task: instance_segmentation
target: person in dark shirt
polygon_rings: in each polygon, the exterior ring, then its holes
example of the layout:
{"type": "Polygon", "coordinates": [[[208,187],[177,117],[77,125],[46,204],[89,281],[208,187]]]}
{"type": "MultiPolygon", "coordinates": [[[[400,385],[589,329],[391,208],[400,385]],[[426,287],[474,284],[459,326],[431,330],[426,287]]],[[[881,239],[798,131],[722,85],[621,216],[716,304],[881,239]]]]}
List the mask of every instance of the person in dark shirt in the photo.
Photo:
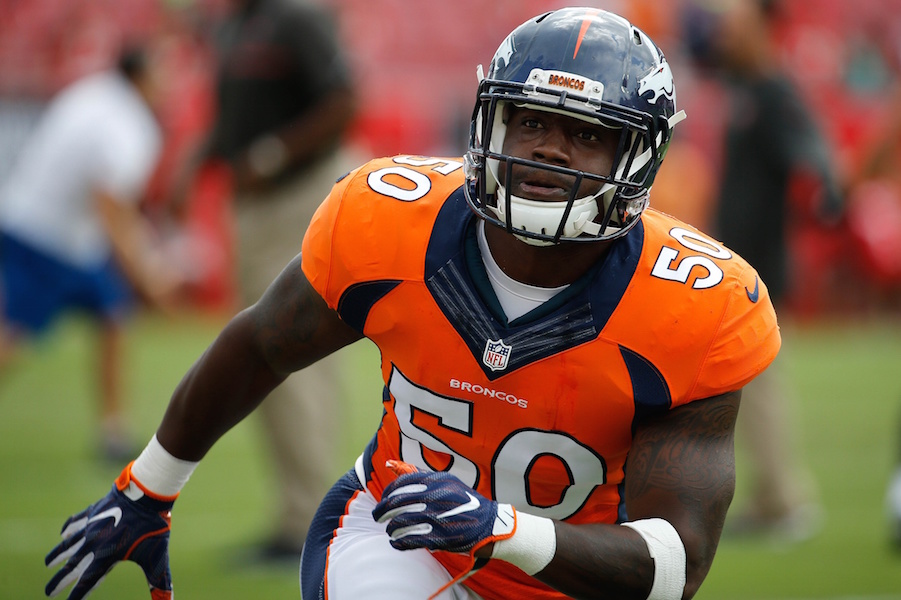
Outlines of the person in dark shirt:
{"type": "MultiPolygon", "coordinates": [[[[825,221],[833,220],[841,209],[842,200],[825,140],[790,77],[780,68],[772,32],[781,13],[778,0],[733,0],[717,18],[712,43],[713,63],[723,78],[729,102],[723,141],[723,161],[713,226],[714,234],[753,264],[768,287],[777,310],[784,309],[791,278],[787,233],[791,184],[796,176],[812,183],[818,194],[815,211],[825,221]]],[[[818,529],[819,510],[813,478],[796,450],[797,436],[792,419],[794,398],[777,362],[746,388],[739,426],[739,441],[746,444],[754,478],[746,511],[729,517],[726,534],[772,534],[789,541],[807,538],[818,529]]]]}
{"type": "MultiPolygon", "coordinates": [[[[182,176],[182,195],[198,166],[206,161],[222,161],[230,167],[235,195],[237,282],[241,309],[256,302],[284,266],[293,258],[313,213],[338,177],[360,162],[351,156],[343,137],[356,114],[357,96],[348,59],[343,52],[334,17],[320,6],[298,0],[233,0],[232,12],[214,30],[214,45],[219,64],[216,83],[217,116],[204,148],[182,176]]],[[[297,559],[318,502],[333,477],[335,405],[319,399],[337,397],[334,358],[292,377],[275,390],[259,412],[265,438],[273,455],[279,496],[273,533],[261,544],[259,559],[297,559]]]]}

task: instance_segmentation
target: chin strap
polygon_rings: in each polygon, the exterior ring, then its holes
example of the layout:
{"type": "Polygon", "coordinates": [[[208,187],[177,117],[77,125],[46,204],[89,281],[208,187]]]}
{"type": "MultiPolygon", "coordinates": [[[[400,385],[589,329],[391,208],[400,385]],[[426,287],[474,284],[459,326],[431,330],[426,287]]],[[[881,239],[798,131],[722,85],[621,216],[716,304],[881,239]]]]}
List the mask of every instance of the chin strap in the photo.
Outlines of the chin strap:
{"type": "MultiPolygon", "coordinates": [[[[568,205],[569,201],[555,202],[532,201],[518,196],[511,196],[511,212],[510,219],[515,229],[522,228],[533,233],[543,233],[554,236],[568,205]],[[554,231],[547,231],[546,225],[554,223],[554,231]]],[[[600,231],[600,226],[592,221],[598,215],[598,204],[595,200],[602,192],[575,200],[564,228],[563,237],[576,237],[582,233],[597,235],[600,231]]],[[[506,222],[505,205],[506,189],[498,184],[497,197],[497,207],[489,207],[502,221],[506,222]]],[[[544,241],[527,238],[529,243],[539,242],[539,245],[545,245],[544,241]]]]}

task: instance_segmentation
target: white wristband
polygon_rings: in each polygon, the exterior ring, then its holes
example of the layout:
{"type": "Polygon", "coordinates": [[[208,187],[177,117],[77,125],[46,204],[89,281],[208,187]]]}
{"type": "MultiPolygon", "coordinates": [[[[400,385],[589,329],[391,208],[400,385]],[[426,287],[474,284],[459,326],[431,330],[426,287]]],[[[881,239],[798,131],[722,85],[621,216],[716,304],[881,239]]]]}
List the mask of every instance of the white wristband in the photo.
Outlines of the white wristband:
{"type": "Polygon", "coordinates": [[[556,551],[556,535],[554,522],[550,519],[527,514],[516,510],[516,528],[514,534],[509,538],[494,542],[491,558],[503,560],[517,567],[529,575],[533,575],[544,569],[552,560],[556,551]]]}
{"type": "Polygon", "coordinates": [[[162,497],[169,497],[177,495],[188,480],[199,463],[176,458],[165,449],[154,435],[146,447],[132,465],[131,470],[131,477],[149,491],[162,497]]]}
{"type": "Polygon", "coordinates": [[[622,523],[621,524],[638,532],[644,540],[655,565],[654,578],[648,600],[681,600],[686,582],[686,552],[682,541],[676,529],[667,520],[660,518],[654,518],[622,523]]]}

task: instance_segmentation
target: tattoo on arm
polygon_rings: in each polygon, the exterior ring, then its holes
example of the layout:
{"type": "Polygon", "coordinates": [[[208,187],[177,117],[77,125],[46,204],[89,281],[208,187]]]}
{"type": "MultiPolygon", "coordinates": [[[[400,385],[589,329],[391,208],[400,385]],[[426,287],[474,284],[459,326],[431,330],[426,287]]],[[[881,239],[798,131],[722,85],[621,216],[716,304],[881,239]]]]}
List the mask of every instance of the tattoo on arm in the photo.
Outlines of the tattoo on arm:
{"type": "Polygon", "coordinates": [[[689,531],[706,532],[699,540],[701,553],[705,556],[715,550],[728,507],[733,497],[735,484],[734,429],[740,392],[692,403],[671,411],[657,423],[645,427],[638,433],[628,463],[627,498],[636,500],[629,507],[631,519],[642,517],[633,513],[633,506],[639,514],[665,506],[667,501],[676,503],[671,508],[674,515],[679,514],[689,517],[683,524],[689,531]]]}
{"type": "MultiPolygon", "coordinates": [[[[626,467],[625,497],[629,520],[659,517],[667,519],[679,532],[686,549],[687,563],[685,598],[692,597],[710,568],[734,488],[734,464],[733,433],[740,395],[736,392],[678,407],[655,421],[644,424],[637,431],[626,467]]],[[[655,565],[648,560],[646,544],[626,528],[610,525],[574,525],[559,521],[557,525],[557,555],[550,565],[536,577],[572,597],[597,597],[602,586],[608,598],[645,598],[650,590],[655,565]]]]}

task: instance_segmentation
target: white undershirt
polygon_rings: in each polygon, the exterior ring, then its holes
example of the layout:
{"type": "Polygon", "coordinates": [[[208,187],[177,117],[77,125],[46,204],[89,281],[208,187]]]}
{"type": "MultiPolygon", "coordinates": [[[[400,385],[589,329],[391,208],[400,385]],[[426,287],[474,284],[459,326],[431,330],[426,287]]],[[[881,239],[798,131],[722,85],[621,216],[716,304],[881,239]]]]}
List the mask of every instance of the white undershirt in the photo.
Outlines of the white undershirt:
{"type": "Polygon", "coordinates": [[[485,221],[478,223],[477,237],[481,255],[489,280],[504,312],[510,321],[522,316],[553,297],[568,287],[568,285],[552,288],[539,287],[522,283],[510,278],[499,266],[491,254],[485,233],[485,221]]]}

